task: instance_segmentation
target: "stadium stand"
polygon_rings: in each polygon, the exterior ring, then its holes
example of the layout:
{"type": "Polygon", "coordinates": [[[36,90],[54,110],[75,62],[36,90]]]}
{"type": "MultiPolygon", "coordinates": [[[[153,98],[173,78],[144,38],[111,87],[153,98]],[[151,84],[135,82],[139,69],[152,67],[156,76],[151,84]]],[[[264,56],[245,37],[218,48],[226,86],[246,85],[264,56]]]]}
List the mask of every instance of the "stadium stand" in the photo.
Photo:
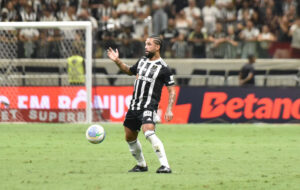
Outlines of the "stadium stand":
{"type": "Polygon", "coordinates": [[[103,67],[93,67],[92,71],[93,75],[93,85],[104,85],[106,86],[111,85],[113,84],[112,79],[111,81],[109,77],[108,79],[108,74],[107,70],[103,67]]]}
{"type": "Polygon", "coordinates": [[[209,73],[207,80],[207,85],[210,86],[221,86],[225,85],[225,83],[226,71],[222,70],[210,70],[209,73]]]}
{"type": "MultiPolygon", "coordinates": [[[[91,21],[94,29],[94,58],[106,58],[102,52],[110,46],[120,49],[121,58],[137,58],[143,55],[143,44],[146,37],[152,34],[160,34],[164,37],[172,36],[163,49],[163,55],[167,58],[174,58],[176,53],[172,49],[173,44],[178,42],[178,37],[184,35],[184,41],[188,41],[188,53],[184,53],[181,58],[240,58],[250,52],[255,54],[260,58],[288,58],[295,55],[290,51],[299,52],[296,31],[300,29],[300,23],[296,21],[299,16],[300,4],[298,0],[290,0],[276,1],[272,0],[258,1],[241,0],[237,1],[230,0],[222,1],[203,0],[192,3],[186,0],[180,1],[170,0],[166,1],[156,0],[143,1],[139,0],[103,0],[99,1],[83,0],[52,0],[35,0],[9,1],[0,1],[0,22],[19,21],[23,22],[38,21],[75,21],[84,20],[91,21]],[[221,23],[223,30],[222,35],[217,37],[217,41],[211,39],[215,34],[216,26],[221,23]],[[167,31],[169,20],[173,20],[172,31],[167,31]],[[248,21],[252,22],[253,26],[247,28],[248,21]],[[227,28],[233,28],[234,32],[228,33],[227,28]],[[194,48],[199,49],[199,54],[193,52],[194,48]],[[196,22],[201,28],[194,27],[196,22]],[[123,9],[128,10],[125,16],[123,9]],[[291,48],[292,40],[296,41],[291,48]],[[246,39],[251,39],[250,45],[246,39]]],[[[17,35],[20,40],[18,58],[39,58],[43,55],[59,58],[59,53],[54,53],[51,47],[49,53],[44,49],[31,47],[33,52],[24,54],[24,49],[29,49],[24,38],[27,34],[17,35]]],[[[41,39],[45,40],[45,44],[51,46],[56,45],[47,40],[54,36],[53,32],[39,31],[35,33],[36,38],[31,40],[39,47],[41,39]]],[[[0,40],[6,42],[5,35],[0,40]]],[[[296,53],[294,59],[299,57],[296,53]]]]}
{"type": "MultiPolygon", "coordinates": [[[[161,34],[168,42],[164,48],[162,54],[174,73],[177,85],[208,86],[221,85],[238,86],[238,72],[245,60],[240,58],[249,52],[253,53],[258,57],[255,76],[256,86],[299,86],[299,55],[295,54],[300,46],[297,33],[300,29],[299,15],[300,5],[299,1],[293,0],[273,1],[275,0],[255,1],[242,0],[238,1],[228,0],[224,1],[214,0],[195,1],[196,3],[192,5],[186,0],[180,1],[170,0],[166,1],[156,0],[143,1],[137,0],[107,0],[97,1],[85,0],[75,1],[71,0],[53,1],[37,0],[9,1],[0,1],[0,22],[6,22],[17,21],[21,22],[40,21],[91,21],[93,26],[93,59],[93,77],[94,85],[132,85],[134,78],[120,73],[117,68],[106,59],[105,51],[108,47],[119,48],[120,56],[126,62],[133,64],[143,55],[144,41],[150,34],[161,34]],[[181,35],[184,35],[184,45],[188,40],[187,47],[188,52],[178,59],[174,59],[176,53],[171,49],[181,35]],[[221,24],[224,32],[212,40],[216,30],[216,26],[221,24]],[[128,12],[127,21],[122,10],[125,8],[128,12]],[[168,21],[172,21],[172,29],[168,31],[168,21]],[[227,28],[233,28],[234,32],[229,34],[227,28]],[[202,51],[195,54],[194,48],[202,51]],[[211,18],[211,9],[215,13],[211,18]],[[201,28],[197,27],[192,23],[197,23],[201,28]],[[248,27],[249,21],[254,25],[248,27]],[[193,14],[193,10],[197,10],[197,14],[193,14]],[[245,39],[252,39],[250,43],[245,39]]],[[[23,32],[0,36],[0,85],[20,86],[33,85],[59,86],[69,85],[65,58],[56,46],[60,43],[66,41],[68,36],[64,36],[63,31],[56,30],[52,31],[35,31],[35,38],[31,39],[34,43],[29,46],[24,38],[23,32]],[[5,60],[1,52],[12,51],[5,49],[13,36],[18,40],[17,57],[10,57],[19,63],[15,68],[8,67],[10,60],[5,60]],[[45,44],[40,47],[40,40],[44,40],[45,44]],[[43,78],[39,75],[40,71],[44,73],[43,78]],[[30,47],[32,51],[24,53],[30,47]],[[55,43],[52,39],[59,39],[55,43]],[[49,51],[44,47],[49,46],[49,51]],[[15,69],[11,75],[11,69],[15,69]]]]}
{"type": "Polygon", "coordinates": [[[60,86],[61,84],[60,74],[59,69],[58,67],[42,66],[25,66],[25,82],[24,86],[60,86]],[[40,74],[43,73],[43,75],[40,74]],[[42,78],[40,77],[43,76],[42,78]]]}
{"type": "Polygon", "coordinates": [[[265,86],[266,84],[265,79],[266,81],[266,75],[268,72],[268,70],[255,70],[255,85],[258,86],[265,86]]]}
{"type": "Polygon", "coordinates": [[[229,70],[227,76],[226,84],[229,86],[238,86],[239,84],[239,70],[229,70]]]}
{"type": "MultiPolygon", "coordinates": [[[[234,86],[238,85],[239,70],[246,60],[239,59],[233,60],[226,59],[222,60],[218,59],[165,59],[172,69],[172,73],[176,73],[174,77],[178,85],[183,86],[216,86],[221,85],[234,86]]],[[[67,63],[66,59],[20,59],[14,60],[17,66],[13,68],[8,67],[7,63],[11,60],[0,59],[0,70],[2,74],[0,77],[0,86],[26,86],[30,85],[39,86],[52,86],[64,86],[69,85],[67,70],[67,63]],[[10,69],[14,69],[14,75],[10,75],[10,69]],[[38,74],[42,72],[44,74],[38,74]]],[[[300,61],[295,59],[284,59],[280,60],[272,59],[258,59],[255,65],[255,76],[256,86],[295,86],[299,85],[299,75],[300,61]]],[[[106,86],[111,85],[121,86],[132,85],[135,78],[132,76],[123,75],[108,59],[94,59],[93,76],[94,85],[102,85],[106,86]]],[[[133,65],[136,61],[136,59],[126,59],[125,62],[130,65],[133,65]]]]}
{"type": "Polygon", "coordinates": [[[25,72],[22,66],[12,67],[11,67],[8,65],[5,64],[0,67],[0,73],[2,73],[0,76],[0,82],[1,86],[20,86],[24,85],[25,81],[24,80],[24,76],[25,72]]]}
{"type": "Polygon", "coordinates": [[[207,85],[207,71],[205,70],[200,69],[197,69],[193,70],[192,74],[189,80],[189,78],[186,79],[190,81],[189,82],[188,84],[192,86],[203,86],[207,85]]]}
{"type": "Polygon", "coordinates": [[[299,76],[299,70],[286,70],[270,69],[268,75],[266,79],[266,85],[269,86],[294,86],[298,85],[299,81],[298,74],[299,76]]]}
{"type": "Polygon", "coordinates": [[[116,86],[123,86],[130,85],[130,86],[134,84],[135,76],[129,76],[125,74],[120,71],[116,74],[118,75],[114,77],[113,85],[116,86]]]}

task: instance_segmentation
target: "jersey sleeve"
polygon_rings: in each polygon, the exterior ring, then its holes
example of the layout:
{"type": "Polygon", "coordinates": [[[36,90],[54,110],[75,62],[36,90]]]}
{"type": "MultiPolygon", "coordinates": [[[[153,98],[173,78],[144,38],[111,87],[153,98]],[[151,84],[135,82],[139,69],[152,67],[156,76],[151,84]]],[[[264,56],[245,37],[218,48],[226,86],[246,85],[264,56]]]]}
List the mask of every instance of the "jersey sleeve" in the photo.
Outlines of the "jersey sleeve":
{"type": "Polygon", "coordinates": [[[136,62],[136,63],[129,68],[131,73],[134,75],[138,74],[137,73],[137,70],[140,59],[136,62]]]}
{"type": "Polygon", "coordinates": [[[173,75],[171,71],[168,67],[165,67],[164,71],[163,72],[163,80],[165,81],[163,81],[166,86],[170,86],[175,85],[175,83],[173,75]]]}

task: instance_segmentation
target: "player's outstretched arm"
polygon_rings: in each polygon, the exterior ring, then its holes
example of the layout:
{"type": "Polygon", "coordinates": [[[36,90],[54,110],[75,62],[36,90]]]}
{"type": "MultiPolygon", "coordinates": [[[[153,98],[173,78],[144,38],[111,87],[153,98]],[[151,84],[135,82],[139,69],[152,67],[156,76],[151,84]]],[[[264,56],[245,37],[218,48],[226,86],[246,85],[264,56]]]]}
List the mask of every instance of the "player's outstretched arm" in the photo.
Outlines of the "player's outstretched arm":
{"type": "Polygon", "coordinates": [[[118,49],[117,48],[115,52],[110,46],[108,50],[107,48],[107,54],[110,59],[114,62],[116,63],[116,64],[120,69],[120,70],[129,75],[133,75],[132,74],[130,70],[130,67],[126,64],[125,64],[120,60],[119,55],[118,49]]]}
{"type": "Polygon", "coordinates": [[[175,86],[169,86],[167,87],[169,94],[169,98],[168,105],[165,115],[165,120],[168,122],[172,120],[173,118],[172,108],[175,102],[176,96],[175,86]]]}

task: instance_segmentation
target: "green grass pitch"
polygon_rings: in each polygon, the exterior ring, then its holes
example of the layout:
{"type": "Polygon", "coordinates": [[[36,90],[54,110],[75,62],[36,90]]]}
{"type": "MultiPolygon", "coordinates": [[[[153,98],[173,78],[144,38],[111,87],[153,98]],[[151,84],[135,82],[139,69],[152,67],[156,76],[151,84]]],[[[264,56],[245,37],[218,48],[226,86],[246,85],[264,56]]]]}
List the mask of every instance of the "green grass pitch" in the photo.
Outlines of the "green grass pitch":
{"type": "Polygon", "coordinates": [[[140,134],[139,138],[142,144],[144,153],[149,169],[147,173],[127,173],[129,169],[135,165],[135,161],[129,152],[127,144],[124,140],[123,128],[121,124],[115,124],[103,123],[107,134],[103,143],[96,145],[89,143],[85,138],[85,131],[89,125],[75,124],[0,124],[0,190],[118,190],[197,190],[201,189],[218,190],[295,190],[300,188],[300,125],[295,125],[214,124],[168,125],[158,125],[157,133],[164,144],[173,174],[156,174],[155,170],[160,166],[149,142],[140,134]]]}

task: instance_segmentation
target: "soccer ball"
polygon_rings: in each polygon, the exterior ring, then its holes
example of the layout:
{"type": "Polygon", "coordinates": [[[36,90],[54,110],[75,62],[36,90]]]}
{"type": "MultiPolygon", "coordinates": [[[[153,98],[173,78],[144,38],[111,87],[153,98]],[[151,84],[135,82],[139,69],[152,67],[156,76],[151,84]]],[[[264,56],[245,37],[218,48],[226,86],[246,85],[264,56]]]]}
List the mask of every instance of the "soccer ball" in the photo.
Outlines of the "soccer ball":
{"type": "Polygon", "coordinates": [[[96,124],[89,126],[87,130],[86,131],[86,137],[88,141],[94,144],[98,144],[102,142],[105,138],[105,132],[104,128],[100,125],[96,124]]]}

